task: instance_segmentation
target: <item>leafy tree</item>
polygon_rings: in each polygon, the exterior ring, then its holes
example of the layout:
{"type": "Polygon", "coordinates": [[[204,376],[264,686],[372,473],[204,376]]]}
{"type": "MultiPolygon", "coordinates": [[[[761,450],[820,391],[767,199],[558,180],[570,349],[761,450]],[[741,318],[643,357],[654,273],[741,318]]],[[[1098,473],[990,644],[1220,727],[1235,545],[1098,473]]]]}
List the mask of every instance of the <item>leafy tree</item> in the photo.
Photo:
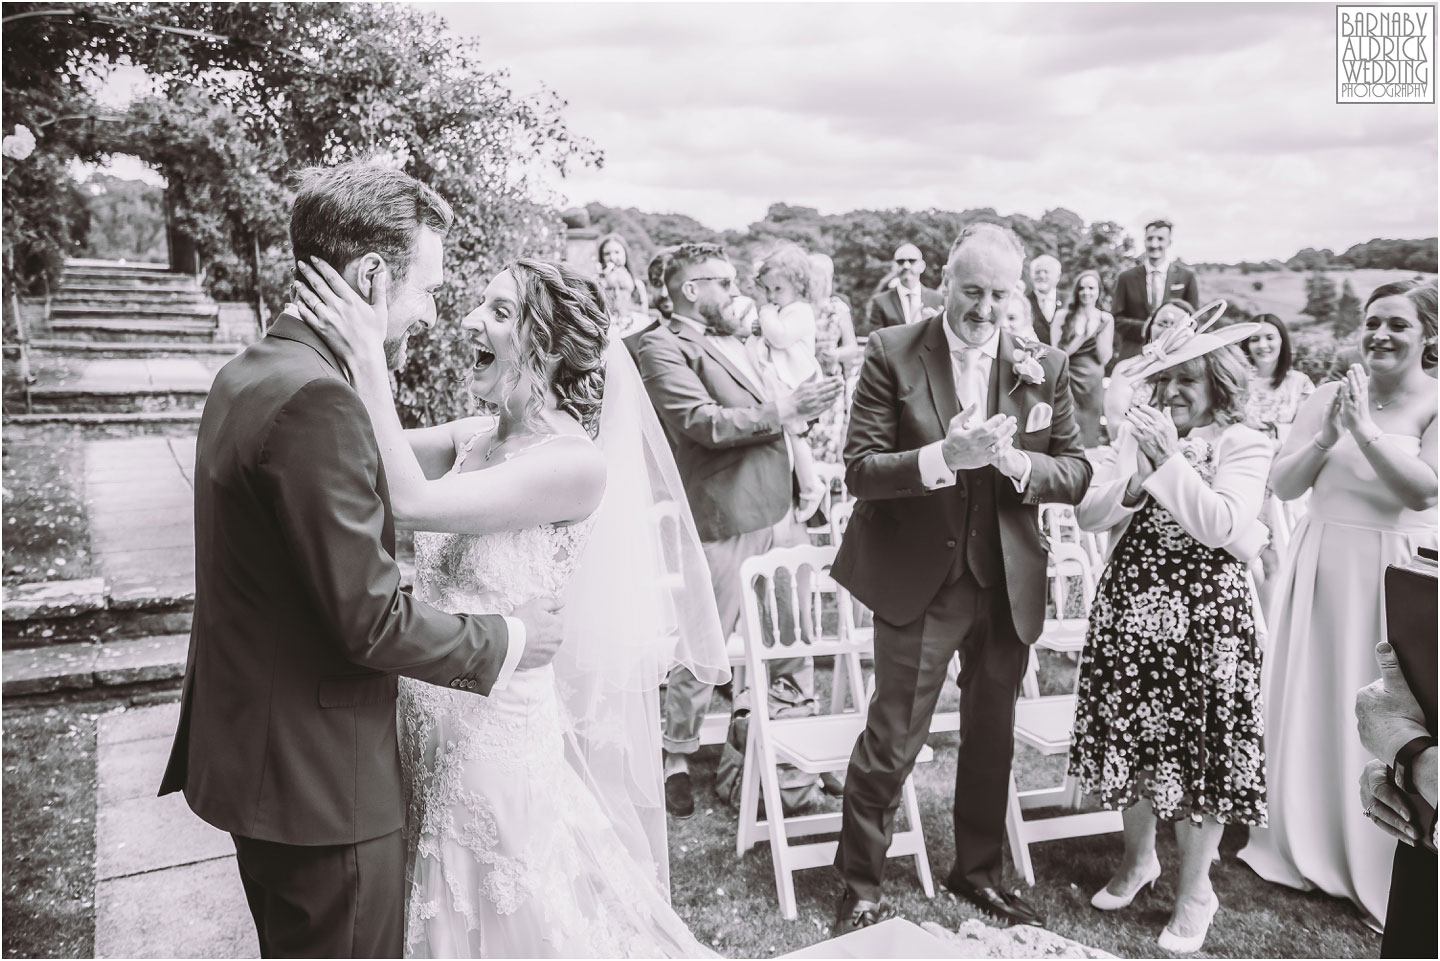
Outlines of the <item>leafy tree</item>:
{"type": "Polygon", "coordinates": [[[1351,279],[1344,279],[1341,293],[1336,304],[1336,311],[1333,321],[1335,337],[1342,340],[1359,330],[1363,322],[1363,312],[1361,302],[1353,287],[1351,279]]]}
{"type": "Polygon", "coordinates": [[[1300,312],[1312,317],[1319,323],[1330,323],[1335,319],[1337,311],[1336,287],[1332,278],[1322,270],[1311,272],[1305,283],[1307,302],[1300,312]]]}
{"type": "Polygon", "coordinates": [[[87,184],[89,223],[84,255],[99,258],[162,262],[166,259],[164,189],[136,180],[128,180],[99,173],[87,184]]]}

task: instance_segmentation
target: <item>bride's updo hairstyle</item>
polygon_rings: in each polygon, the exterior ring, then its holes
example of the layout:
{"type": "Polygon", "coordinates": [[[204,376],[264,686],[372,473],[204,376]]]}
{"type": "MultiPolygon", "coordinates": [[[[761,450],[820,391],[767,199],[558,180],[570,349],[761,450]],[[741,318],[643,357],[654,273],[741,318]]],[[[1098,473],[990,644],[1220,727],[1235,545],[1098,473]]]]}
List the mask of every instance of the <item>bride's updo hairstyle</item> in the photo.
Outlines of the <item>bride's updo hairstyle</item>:
{"type": "Polygon", "coordinates": [[[563,265],[529,259],[518,259],[507,266],[518,287],[518,319],[514,329],[517,357],[531,376],[531,396],[526,399],[526,418],[535,419],[544,407],[548,391],[553,387],[560,409],[576,417],[593,438],[597,432],[605,379],[604,358],[608,340],[609,319],[601,286],[563,265]]]}

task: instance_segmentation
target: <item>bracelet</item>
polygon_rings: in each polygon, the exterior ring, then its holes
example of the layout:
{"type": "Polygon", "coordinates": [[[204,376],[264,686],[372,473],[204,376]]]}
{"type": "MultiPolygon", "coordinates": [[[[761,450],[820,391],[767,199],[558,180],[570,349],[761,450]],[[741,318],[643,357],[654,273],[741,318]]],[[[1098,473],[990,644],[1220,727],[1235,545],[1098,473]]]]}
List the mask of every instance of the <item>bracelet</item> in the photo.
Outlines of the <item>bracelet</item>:
{"type": "Polygon", "coordinates": [[[1316,435],[1312,440],[1312,445],[1317,449],[1323,452],[1329,452],[1333,450],[1333,446],[1326,446],[1320,443],[1319,435],[1316,435]]]}

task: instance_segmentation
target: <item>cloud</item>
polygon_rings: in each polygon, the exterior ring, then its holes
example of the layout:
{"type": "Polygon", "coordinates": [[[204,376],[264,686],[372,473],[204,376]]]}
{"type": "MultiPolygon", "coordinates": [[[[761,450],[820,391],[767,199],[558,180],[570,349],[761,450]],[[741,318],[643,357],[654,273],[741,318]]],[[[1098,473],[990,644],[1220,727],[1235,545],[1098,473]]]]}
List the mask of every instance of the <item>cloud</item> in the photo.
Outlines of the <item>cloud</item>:
{"type": "Polygon", "coordinates": [[[1344,247],[1379,235],[1433,236],[1436,232],[1436,118],[1433,107],[1334,104],[1334,7],[1311,4],[698,4],[432,4],[458,34],[476,38],[488,63],[508,69],[521,92],[546,86],[567,100],[566,122],[606,152],[605,169],[575,172],[558,187],[575,204],[590,201],[686,213],[714,227],[741,227],[781,200],[830,213],[865,207],[984,207],[1036,216],[1056,206],[1130,226],[1150,207],[1171,210],[1178,221],[1176,251],[1195,260],[1283,258],[1303,246],[1344,247]]]}

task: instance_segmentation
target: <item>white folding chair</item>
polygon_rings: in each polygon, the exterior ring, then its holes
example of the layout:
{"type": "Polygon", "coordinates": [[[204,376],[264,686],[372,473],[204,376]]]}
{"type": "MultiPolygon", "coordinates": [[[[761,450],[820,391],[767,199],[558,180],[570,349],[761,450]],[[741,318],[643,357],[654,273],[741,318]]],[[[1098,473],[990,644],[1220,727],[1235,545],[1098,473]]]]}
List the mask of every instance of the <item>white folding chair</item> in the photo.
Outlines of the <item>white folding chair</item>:
{"type": "Polygon", "coordinates": [[[814,543],[821,544],[838,545],[838,539],[835,535],[834,513],[843,504],[853,501],[846,491],[843,480],[845,469],[842,465],[833,464],[817,460],[814,465],[817,474],[825,485],[825,494],[821,502],[820,509],[829,521],[828,526],[809,528],[808,533],[814,543]]]}
{"type": "MultiPolygon", "coordinates": [[[[803,772],[816,775],[845,769],[867,718],[863,710],[774,720],[765,709],[752,710],[743,770],[737,852],[741,857],[753,845],[769,839],[782,916],[793,921],[797,916],[793,872],[833,864],[837,841],[795,843],[794,839],[837,833],[842,825],[840,812],[784,816],[776,764],[787,763],[803,772]],[[759,798],[765,799],[766,820],[758,820],[759,798]]],[[[852,690],[860,690],[858,658],[871,650],[871,639],[853,635],[843,614],[838,632],[826,636],[818,630],[825,595],[833,590],[842,613],[851,599],[826,574],[834,558],[834,548],[811,546],[779,548],[746,560],[741,567],[744,637],[747,667],[756,692],[769,689],[768,662],[779,658],[835,656],[837,677],[846,673],[852,690]],[[764,640],[762,608],[776,638],[782,636],[781,624],[787,622],[795,640],[792,644],[764,640]],[[809,618],[816,630],[801,632],[801,620],[809,618]],[[779,602],[788,597],[788,607],[779,602]]],[[[888,857],[913,856],[926,896],[934,893],[913,781],[907,777],[901,795],[908,829],[894,832],[888,857]]]]}
{"type": "Polygon", "coordinates": [[[1073,505],[1052,503],[1040,505],[1040,512],[1042,527],[1051,544],[1067,542],[1079,544],[1089,556],[1092,565],[1097,571],[1103,566],[1104,558],[1101,541],[1098,535],[1080,528],[1073,505]]]}
{"type": "MultiPolygon", "coordinates": [[[[1067,773],[1060,786],[1018,791],[1012,774],[1007,812],[1007,830],[1014,864],[1031,886],[1036,881],[1028,846],[1050,840],[1115,832],[1123,829],[1120,812],[1112,811],[1061,814],[1027,821],[1023,812],[1037,808],[1058,806],[1073,812],[1079,801],[1078,783],[1067,773]]],[[[1046,619],[1041,635],[1034,646],[1068,654],[1083,651],[1089,614],[1096,590],[1096,576],[1087,551],[1077,542],[1052,540],[1046,575],[1056,617],[1046,619]],[[1077,615],[1072,610],[1072,581],[1079,581],[1083,602],[1077,615]]],[[[1077,700],[1073,686],[1071,694],[1040,696],[1032,675],[1026,682],[1035,685],[1016,704],[1015,739],[1046,755],[1067,754],[1071,744],[1077,700]]]]}

